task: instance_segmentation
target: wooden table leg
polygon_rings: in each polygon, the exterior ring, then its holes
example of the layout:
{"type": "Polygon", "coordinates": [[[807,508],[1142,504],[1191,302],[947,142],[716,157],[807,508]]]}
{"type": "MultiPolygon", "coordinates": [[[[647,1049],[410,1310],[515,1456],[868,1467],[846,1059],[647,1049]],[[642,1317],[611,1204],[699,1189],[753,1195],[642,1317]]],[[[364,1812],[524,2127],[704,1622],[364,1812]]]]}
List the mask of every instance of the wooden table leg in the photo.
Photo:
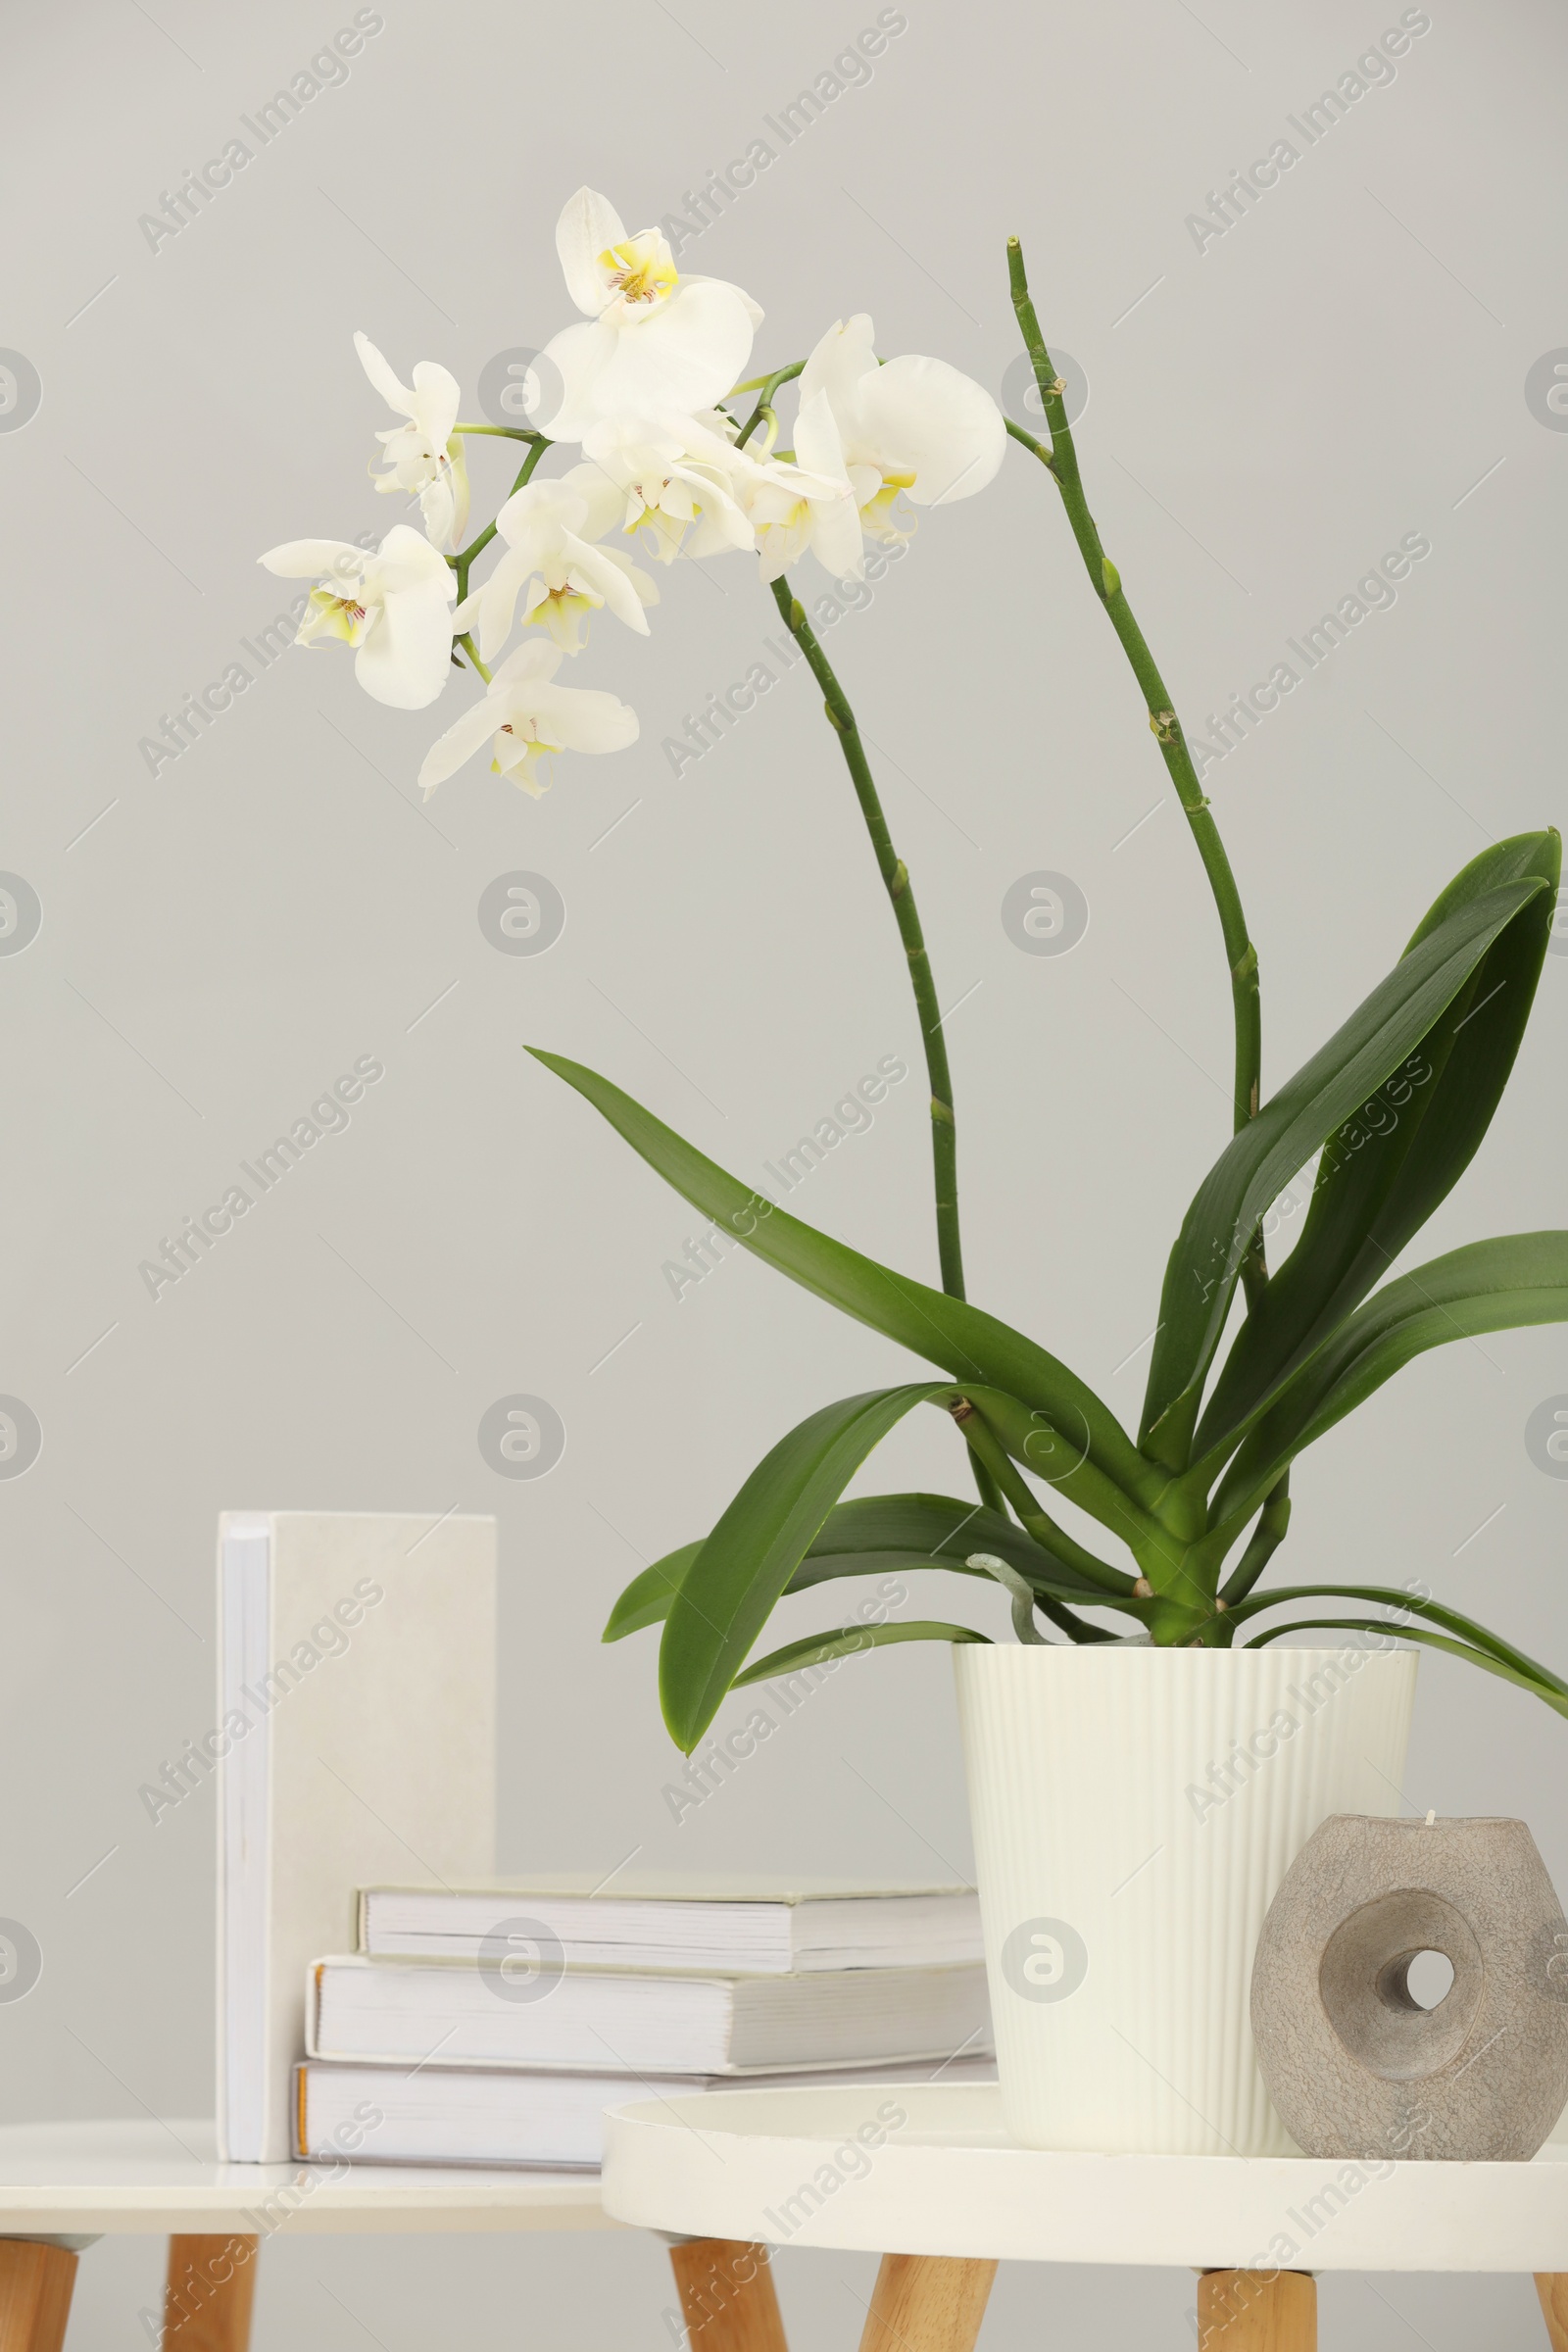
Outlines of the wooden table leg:
{"type": "Polygon", "coordinates": [[[972,2352],[998,2267],[995,2260],[890,2254],[883,2256],[859,2352],[972,2352]]]}
{"type": "Polygon", "coordinates": [[[1317,2352],[1316,2284],[1310,2275],[1294,2272],[1235,2271],[1212,2271],[1200,2278],[1198,2295],[1199,2352],[1317,2352]]]}
{"type": "Polygon", "coordinates": [[[62,2247],[13,2240],[0,2241],[0,2352],[62,2352],[77,2265],[77,2255],[62,2247]]]}
{"type": "MultiPolygon", "coordinates": [[[[164,2352],[248,2352],[256,2278],[257,2236],[175,2235],[171,2236],[165,2305],[164,2352]]],[[[1,2341],[0,2352],[10,2352],[1,2341]]]]}
{"type": "Polygon", "coordinates": [[[1537,2274],[1536,2284],[1551,2346],[1551,2352],[1568,2352],[1568,2274],[1537,2274]]]}
{"type": "Polygon", "coordinates": [[[715,2238],[695,2238],[670,2244],[670,2258],[686,2326],[686,2352],[786,2352],[785,2336],[766,2246],[715,2238]]]}

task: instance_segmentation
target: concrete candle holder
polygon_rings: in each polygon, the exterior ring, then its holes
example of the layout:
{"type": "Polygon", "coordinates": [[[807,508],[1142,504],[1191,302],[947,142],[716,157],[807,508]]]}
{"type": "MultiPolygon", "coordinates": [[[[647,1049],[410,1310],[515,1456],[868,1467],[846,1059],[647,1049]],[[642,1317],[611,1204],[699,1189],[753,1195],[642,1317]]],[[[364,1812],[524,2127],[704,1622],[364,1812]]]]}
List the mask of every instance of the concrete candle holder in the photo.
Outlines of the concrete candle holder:
{"type": "Polygon", "coordinates": [[[1568,1923],[1527,1825],[1509,1819],[1384,1819],[1342,1814],[1322,1823],[1287,1872],[1265,1920],[1254,1959],[1250,2006],[1258,2061],[1276,2109],[1302,2151],[1315,2157],[1528,2160],[1542,2146],[1568,2101],[1568,1923]],[[1410,1963],[1426,1951],[1444,1954],[1454,1972],[1447,1993],[1428,2009],[1409,1990],[1410,1963]]]}

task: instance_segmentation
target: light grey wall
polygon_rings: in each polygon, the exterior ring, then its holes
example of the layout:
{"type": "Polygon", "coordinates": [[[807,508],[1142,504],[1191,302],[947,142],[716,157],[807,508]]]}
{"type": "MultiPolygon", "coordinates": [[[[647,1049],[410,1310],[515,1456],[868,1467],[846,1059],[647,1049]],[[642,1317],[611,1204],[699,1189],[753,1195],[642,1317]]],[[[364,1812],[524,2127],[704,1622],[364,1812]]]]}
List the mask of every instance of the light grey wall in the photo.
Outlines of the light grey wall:
{"type": "MultiPolygon", "coordinates": [[[[580,1103],[519,1053],[531,1039],[599,1066],[751,1178],[881,1055],[918,1050],[901,960],[831,739],[800,672],[677,782],[660,745],[777,626],[744,561],[668,574],[648,645],[602,623],[575,681],[613,686],[641,710],[641,743],[615,760],[566,761],[539,806],[473,765],[421,811],[412,778],[438,723],[368,703],[340,653],[287,654],[156,777],[138,748],[287,602],[254,557],[282,538],[387,526],[364,468],[379,412],[349,342],[363,326],[401,368],[439,356],[471,391],[486,361],[568,321],[551,236],[559,204],[586,178],[638,222],[675,210],[875,16],[829,0],[773,12],[643,0],[554,10],[385,0],[383,30],[182,232],[152,249],[138,220],[317,53],[354,10],[86,0],[8,18],[6,343],[38,371],[38,414],[0,439],[9,727],[1,863],[38,893],[42,930],[0,967],[7,1295],[0,1385],[39,1416],[42,1455],[1,1491],[7,1826],[2,1911],[39,1937],[43,1980],[0,2017],[6,2117],[202,2113],[210,2098],[212,1817],[205,1795],[151,1826],[136,1790],[210,1717],[213,1516],[222,1504],[495,1509],[504,1531],[504,1861],[937,1872],[969,1856],[946,1658],[908,1650],[850,1667],[708,1803],[673,1822],[648,1642],[595,1646],[612,1593],[641,1561],[703,1528],[766,1444],[824,1397],[903,1374],[907,1358],[744,1261],[674,1299],[662,1272],[695,1221],[580,1103]],[[362,1054],[386,1066],[354,1114],[179,1285],[151,1299],[137,1265],[362,1054]],[[480,1413],[513,1391],[544,1395],[565,1421],[565,1457],[538,1483],[502,1481],[478,1454],[480,1413]],[[538,959],[498,955],[474,914],[484,886],[516,867],[548,874],[568,907],[564,936],[538,959]]],[[[1186,219],[1399,19],[1399,7],[1164,0],[1009,11],[907,0],[907,30],[683,258],[762,300],[761,361],[796,356],[836,317],[869,307],[883,351],[933,351],[997,386],[1014,353],[1003,239],[1024,234],[1046,330],[1088,373],[1082,456],[1105,539],[1190,721],[1258,677],[1405,532],[1432,543],[1399,591],[1207,777],[1262,950],[1268,1079],[1288,1074],[1388,965],[1440,885],[1491,836],[1563,817],[1559,552],[1567,445],[1526,373],[1568,340],[1561,291],[1563,32],[1544,0],[1433,0],[1430,31],[1240,222],[1200,251],[1186,219]]],[[[925,520],[909,556],[828,639],[883,767],[952,1019],[973,1292],[1079,1366],[1131,1417],[1169,1238],[1226,1127],[1228,1010],[1215,923],[1136,699],[1039,470],[1016,450],[987,496],[925,520]],[[1092,909],[1087,937],[1059,959],[1019,955],[999,919],[1006,887],[1041,867],[1072,875],[1092,909]]],[[[1546,1329],[1431,1353],[1303,1463],[1288,1562],[1301,1573],[1420,1578],[1560,1663],[1567,1490],[1526,1456],[1527,1416],[1568,1384],[1563,1335],[1546,1329]]],[[[457,2307],[476,2338],[656,2346],[669,2295],[650,2245],[416,2241],[274,2246],[261,2289],[259,2345],[422,2345],[457,2307]]],[[[1428,1658],[1406,1793],[1412,1807],[1523,1814],[1568,1885],[1562,1723],[1500,1685],[1428,1658]]],[[[1568,956],[1551,956],[1515,1082],[1484,1152],[1422,1245],[1561,1222],[1568,956]]],[[[912,1078],[812,1179],[805,1214],[931,1277],[922,1087],[912,1078]]],[[[1185,2342],[1191,2281],[1174,2274],[1018,2273],[1004,2278],[989,2341],[1185,2342]]],[[[1383,2279],[1329,2290],[1335,2343],[1536,2344],[1528,2284],[1383,2279]]],[[[157,2273],[150,2242],[101,2247],[83,2267],[75,2342],[121,2344],[157,2273]]],[[[797,2253],[780,2264],[798,2340],[854,2340],[868,2265],[797,2253]]],[[[894,1439],[875,1480],[962,1488],[955,1438],[923,1425],[894,1439]]],[[[506,463],[493,444],[476,454],[477,496],[498,496],[506,463]]]]}

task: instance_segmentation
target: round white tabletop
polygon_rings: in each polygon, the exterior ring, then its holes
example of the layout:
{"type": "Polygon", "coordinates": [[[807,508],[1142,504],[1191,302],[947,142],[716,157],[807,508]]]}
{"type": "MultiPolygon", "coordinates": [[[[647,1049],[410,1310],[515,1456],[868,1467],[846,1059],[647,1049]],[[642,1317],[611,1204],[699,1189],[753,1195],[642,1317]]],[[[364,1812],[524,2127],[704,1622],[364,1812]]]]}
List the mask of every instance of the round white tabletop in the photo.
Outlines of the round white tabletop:
{"type": "Polygon", "coordinates": [[[676,2098],[611,2111],[603,2183],[605,2209],[620,2223],[697,2236],[888,2253],[1230,2270],[1568,2272],[1568,2145],[1550,2143],[1532,2164],[1254,2159],[1034,2151],[1008,2139],[996,2086],[898,2085],[726,2092],[724,2099],[676,2098]]]}
{"type": "Polygon", "coordinates": [[[220,2164],[211,2122],[84,2122],[0,2127],[0,2237],[141,2233],[238,2234],[453,2231],[584,2230],[613,2228],[603,2210],[597,2174],[586,2172],[349,2164],[338,2166],[220,2164]]]}

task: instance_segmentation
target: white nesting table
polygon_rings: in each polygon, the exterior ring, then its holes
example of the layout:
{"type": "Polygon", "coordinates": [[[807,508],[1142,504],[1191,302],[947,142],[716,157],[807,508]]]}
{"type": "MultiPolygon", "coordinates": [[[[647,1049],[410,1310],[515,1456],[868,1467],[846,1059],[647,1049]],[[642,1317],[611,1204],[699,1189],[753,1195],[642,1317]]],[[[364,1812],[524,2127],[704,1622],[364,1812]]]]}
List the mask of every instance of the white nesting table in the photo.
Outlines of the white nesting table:
{"type": "Polygon", "coordinates": [[[1554,2352],[1568,2352],[1568,2146],[1552,2144],[1531,2165],[1099,2155],[1027,2150],[1007,2137],[995,2085],[777,2090],[629,2106],[611,2113],[603,2189],[606,2210],[621,2223],[687,2235],[707,2247],[706,2306],[686,2318],[705,2327],[704,2352],[783,2350],[763,2248],[783,2245],[878,2251],[884,2258],[861,2352],[970,2352],[999,2259],[1198,2268],[1201,2352],[1310,2352],[1316,2341],[1314,2273],[1329,2270],[1534,2272],[1554,2352]]]}
{"type": "Polygon", "coordinates": [[[171,2242],[164,2352],[246,2352],[259,2244],[277,2232],[598,2230],[615,2227],[603,2210],[597,2175],[565,2172],[379,2166],[220,2165],[211,2123],[136,2121],[0,2127],[0,2352],[61,2352],[79,2247],[106,2233],[169,2234],[171,2242]]]}

